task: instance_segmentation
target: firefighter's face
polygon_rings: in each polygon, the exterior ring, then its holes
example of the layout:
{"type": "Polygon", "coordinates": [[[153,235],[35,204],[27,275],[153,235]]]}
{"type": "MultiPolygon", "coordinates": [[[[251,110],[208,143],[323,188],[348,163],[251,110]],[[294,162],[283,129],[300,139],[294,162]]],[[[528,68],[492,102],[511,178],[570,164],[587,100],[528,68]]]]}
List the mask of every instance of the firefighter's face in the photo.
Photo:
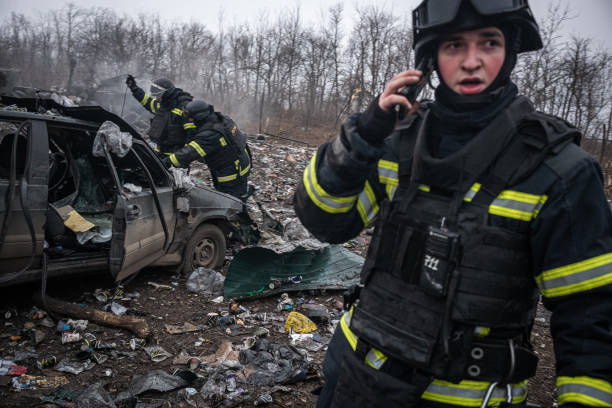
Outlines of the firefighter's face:
{"type": "Polygon", "coordinates": [[[501,30],[495,27],[487,27],[479,29],[455,33],[444,37],[438,47],[438,69],[441,76],[446,85],[458,94],[466,95],[480,93],[490,85],[499,73],[505,58],[505,39],[501,30]]]}

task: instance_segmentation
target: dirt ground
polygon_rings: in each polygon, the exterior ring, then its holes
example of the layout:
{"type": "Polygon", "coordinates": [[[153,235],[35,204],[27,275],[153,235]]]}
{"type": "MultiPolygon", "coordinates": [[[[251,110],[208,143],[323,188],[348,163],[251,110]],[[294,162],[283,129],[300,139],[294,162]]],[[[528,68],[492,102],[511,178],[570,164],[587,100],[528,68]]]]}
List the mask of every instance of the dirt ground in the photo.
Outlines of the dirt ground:
{"type": "MultiPolygon", "coordinates": [[[[171,374],[178,370],[190,370],[186,363],[173,363],[174,358],[182,352],[203,358],[216,352],[224,341],[230,341],[236,350],[262,326],[269,330],[268,341],[283,344],[290,343],[283,324],[289,311],[277,311],[278,296],[238,302],[252,314],[265,313],[276,318],[265,322],[252,318],[245,319],[246,328],[215,325],[208,328],[208,312],[228,312],[229,302],[215,303],[205,296],[189,292],[186,287],[187,276],[180,276],[167,269],[147,269],[125,285],[122,304],[128,308],[128,313],[145,319],[153,332],[153,338],[149,345],[160,345],[173,356],[156,363],[143,350],[130,348],[130,341],[134,336],[129,331],[90,324],[86,331],[94,334],[96,339],[116,343],[116,349],[101,352],[109,356],[108,360],[76,375],[57,371],[52,368],[39,369],[35,361],[54,355],[58,361],[73,356],[79,351],[80,343],[62,344],[55,327],[42,326],[43,319],[33,319],[33,295],[40,290],[36,284],[0,290],[0,359],[14,356],[16,352],[33,351],[38,356],[17,363],[26,367],[29,375],[50,377],[65,376],[68,382],[60,389],[28,388],[16,393],[7,382],[10,378],[0,376],[0,406],[13,407],[36,406],[71,406],[62,402],[56,405],[40,400],[45,396],[61,397],[66,402],[75,396],[61,391],[79,391],[99,381],[107,392],[114,396],[128,388],[135,375],[162,369],[171,374]],[[21,339],[11,338],[23,334],[24,325],[35,328],[46,336],[34,349],[24,335],[21,339]],[[187,322],[206,329],[180,334],[170,334],[164,325],[182,325],[187,322]]],[[[256,164],[250,181],[259,187],[257,195],[267,209],[280,219],[292,217],[292,193],[315,147],[267,138],[250,141],[256,164]]],[[[187,386],[199,391],[192,399],[199,406],[252,406],[261,393],[273,391],[271,407],[313,407],[316,403],[316,391],[322,384],[320,373],[325,350],[324,346],[319,352],[308,351],[307,373],[298,381],[280,389],[246,384],[237,376],[237,390],[245,390],[233,399],[225,398],[218,401],[204,400],[198,393],[206,381],[206,365],[200,365],[191,370],[198,376],[187,386]]],[[[540,308],[531,339],[541,360],[536,378],[530,381],[530,401],[550,408],[554,400],[554,356],[549,331],[549,314],[540,308]]],[[[96,289],[108,289],[112,292],[114,285],[110,278],[103,275],[80,280],[67,278],[48,282],[47,293],[56,298],[101,309],[105,303],[99,301],[92,295],[96,289]]],[[[189,407],[181,391],[175,390],[166,392],[148,391],[117,406],[158,407],[189,407]]],[[[298,312],[301,304],[312,302],[325,306],[331,314],[331,321],[336,322],[341,313],[336,303],[343,298],[340,292],[309,292],[290,293],[298,312]]],[[[352,251],[364,256],[370,237],[365,233],[345,245],[352,251]]],[[[332,324],[320,323],[317,333],[324,345],[332,335],[332,324]]],[[[208,176],[203,166],[193,166],[191,173],[197,182],[206,183],[208,176]]],[[[249,202],[254,219],[261,221],[261,214],[254,203],[249,202]]],[[[228,252],[227,269],[232,253],[228,252]]]]}

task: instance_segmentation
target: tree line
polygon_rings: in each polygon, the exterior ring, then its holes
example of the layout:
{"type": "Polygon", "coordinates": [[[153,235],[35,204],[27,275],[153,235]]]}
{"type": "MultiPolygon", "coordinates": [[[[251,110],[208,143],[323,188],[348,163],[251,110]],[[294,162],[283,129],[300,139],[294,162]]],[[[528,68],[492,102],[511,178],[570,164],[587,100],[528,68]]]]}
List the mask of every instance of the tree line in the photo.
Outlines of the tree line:
{"type": "MultiPolygon", "coordinates": [[[[334,134],[341,120],[350,112],[363,109],[383,88],[392,75],[413,65],[412,32],[409,19],[398,17],[386,6],[368,5],[356,8],[349,19],[342,4],[336,4],[323,11],[318,24],[305,24],[298,7],[282,10],[274,17],[261,14],[246,22],[227,24],[222,18],[216,32],[195,21],[168,23],[155,14],[121,15],[107,8],[82,8],[70,3],[63,7],[32,17],[14,13],[0,24],[0,70],[8,78],[7,85],[22,85],[49,89],[53,86],[66,89],[68,93],[97,86],[112,77],[119,91],[124,86],[122,77],[129,73],[136,75],[144,88],[148,79],[165,76],[187,91],[212,103],[216,108],[248,124],[251,130],[287,135],[334,134]]],[[[539,21],[545,46],[542,50],[521,56],[513,77],[522,92],[534,101],[538,109],[561,117],[573,123],[584,132],[587,148],[604,163],[604,157],[612,156],[612,148],[606,146],[612,122],[612,73],[610,52],[597,47],[593,39],[580,37],[564,38],[560,35],[564,23],[571,18],[571,12],[557,4],[539,21]]],[[[423,96],[432,96],[432,89],[427,89],[423,96]]]]}

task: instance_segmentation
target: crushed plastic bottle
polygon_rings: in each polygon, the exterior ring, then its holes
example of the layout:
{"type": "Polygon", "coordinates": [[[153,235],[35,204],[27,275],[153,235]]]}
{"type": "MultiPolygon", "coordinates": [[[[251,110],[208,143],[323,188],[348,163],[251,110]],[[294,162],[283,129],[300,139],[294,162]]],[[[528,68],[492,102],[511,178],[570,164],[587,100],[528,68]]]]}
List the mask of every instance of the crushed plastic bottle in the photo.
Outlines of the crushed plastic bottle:
{"type": "Polygon", "coordinates": [[[57,358],[54,356],[50,356],[41,359],[37,361],[37,365],[39,369],[47,368],[55,366],[57,362],[57,358]]]}
{"type": "Polygon", "coordinates": [[[258,396],[258,398],[254,401],[254,405],[258,406],[259,405],[264,405],[271,404],[273,401],[272,395],[268,393],[264,393],[258,396]]]}

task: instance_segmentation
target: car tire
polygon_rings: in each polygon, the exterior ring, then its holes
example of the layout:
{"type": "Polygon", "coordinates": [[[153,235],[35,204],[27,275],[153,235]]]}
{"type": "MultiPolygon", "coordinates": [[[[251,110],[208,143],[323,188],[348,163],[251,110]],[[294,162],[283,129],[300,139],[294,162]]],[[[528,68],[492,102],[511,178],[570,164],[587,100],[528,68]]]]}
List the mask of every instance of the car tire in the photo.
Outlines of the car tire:
{"type": "Polygon", "coordinates": [[[213,269],[223,264],[225,256],[226,244],[225,236],[221,229],[215,225],[211,224],[205,224],[200,226],[195,230],[185,248],[183,266],[183,273],[188,274],[198,267],[204,267],[209,269],[213,269]]]}

